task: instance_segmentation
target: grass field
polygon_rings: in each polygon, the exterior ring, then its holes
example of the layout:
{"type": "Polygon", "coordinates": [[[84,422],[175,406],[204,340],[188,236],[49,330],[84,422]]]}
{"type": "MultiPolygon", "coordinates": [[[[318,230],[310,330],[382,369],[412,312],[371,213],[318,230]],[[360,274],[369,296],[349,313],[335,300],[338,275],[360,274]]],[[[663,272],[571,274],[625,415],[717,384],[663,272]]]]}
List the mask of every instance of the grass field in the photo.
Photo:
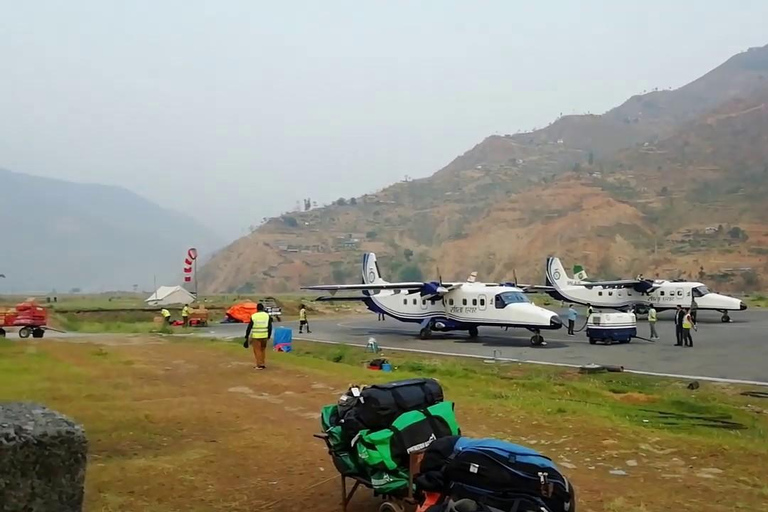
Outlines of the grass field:
{"type": "MultiPolygon", "coordinates": [[[[362,364],[371,355],[351,347],[297,343],[292,354],[270,354],[266,373],[252,370],[251,353],[234,343],[141,335],[116,337],[102,336],[96,342],[13,342],[0,339],[0,400],[37,400],[84,423],[91,444],[86,494],[87,511],[165,511],[338,510],[336,474],[321,443],[311,437],[319,428],[319,407],[334,400],[350,384],[419,376],[437,377],[455,406],[465,435],[498,437],[531,446],[552,457],[572,479],[578,492],[579,510],[629,512],[678,510],[695,511],[768,510],[768,482],[764,479],[768,449],[768,400],[739,395],[743,388],[703,383],[700,389],[690,392],[682,382],[622,374],[580,375],[570,370],[512,364],[497,364],[405,354],[387,355],[398,369],[392,374],[367,371],[362,364]]],[[[367,492],[361,492],[350,512],[374,511],[378,504],[367,492]]]]}

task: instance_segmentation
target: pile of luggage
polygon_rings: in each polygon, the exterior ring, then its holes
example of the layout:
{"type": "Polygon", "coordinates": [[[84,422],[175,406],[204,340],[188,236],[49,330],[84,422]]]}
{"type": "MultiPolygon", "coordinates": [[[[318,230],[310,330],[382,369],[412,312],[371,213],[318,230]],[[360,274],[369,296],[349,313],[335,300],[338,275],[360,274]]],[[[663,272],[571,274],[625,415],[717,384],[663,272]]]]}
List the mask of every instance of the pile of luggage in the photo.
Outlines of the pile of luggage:
{"type": "Polygon", "coordinates": [[[324,407],[321,414],[321,424],[335,467],[343,476],[356,478],[369,484],[377,495],[394,496],[409,494],[409,472],[412,453],[422,452],[436,440],[460,435],[460,429],[455,416],[453,403],[444,400],[443,391],[438,382],[433,379],[410,379],[365,387],[352,386],[335,404],[324,407]]]}
{"type": "Polygon", "coordinates": [[[429,446],[424,455],[415,484],[423,498],[419,512],[576,512],[575,489],[550,459],[531,449],[508,442],[492,439],[472,439],[465,437],[454,436],[438,439],[429,446]]]}

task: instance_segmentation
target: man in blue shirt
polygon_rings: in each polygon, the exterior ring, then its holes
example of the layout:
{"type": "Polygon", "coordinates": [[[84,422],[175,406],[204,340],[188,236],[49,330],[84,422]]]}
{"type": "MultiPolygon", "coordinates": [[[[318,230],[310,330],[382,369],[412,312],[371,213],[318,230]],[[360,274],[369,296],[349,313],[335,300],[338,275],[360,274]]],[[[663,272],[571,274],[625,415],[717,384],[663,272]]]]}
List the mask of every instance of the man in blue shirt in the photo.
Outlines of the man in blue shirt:
{"type": "Polygon", "coordinates": [[[574,336],[574,327],[577,316],[577,312],[574,308],[573,304],[570,304],[567,314],[568,324],[568,336],[574,336]]]}

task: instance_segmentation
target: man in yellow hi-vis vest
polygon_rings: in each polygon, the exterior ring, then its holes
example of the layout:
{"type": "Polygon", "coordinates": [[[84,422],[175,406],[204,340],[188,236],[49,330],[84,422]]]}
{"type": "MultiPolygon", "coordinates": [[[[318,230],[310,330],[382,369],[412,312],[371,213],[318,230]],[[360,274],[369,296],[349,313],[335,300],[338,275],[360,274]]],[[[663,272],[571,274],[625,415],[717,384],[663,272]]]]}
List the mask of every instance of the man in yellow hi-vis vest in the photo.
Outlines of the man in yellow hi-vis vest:
{"type": "Polygon", "coordinates": [[[181,313],[184,327],[188,327],[189,323],[190,309],[188,305],[184,305],[184,306],[181,313]]]}
{"type": "Polygon", "coordinates": [[[248,348],[249,342],[252,346],[256,361],[257,369],[262,370],[266,368],[265,363],[267,341],[271,338],[272,330],[272,317],[266,312],[263,303],[258,303],[256,313],[253,314],[245,334],[244,348],[248,348]]]}
{"type": "Polygon", "coordinates": [[[166,324],[169,325],[171,324],[171,315],[169,311],[164,308],[161,310],[161,314],[166,324]]]}

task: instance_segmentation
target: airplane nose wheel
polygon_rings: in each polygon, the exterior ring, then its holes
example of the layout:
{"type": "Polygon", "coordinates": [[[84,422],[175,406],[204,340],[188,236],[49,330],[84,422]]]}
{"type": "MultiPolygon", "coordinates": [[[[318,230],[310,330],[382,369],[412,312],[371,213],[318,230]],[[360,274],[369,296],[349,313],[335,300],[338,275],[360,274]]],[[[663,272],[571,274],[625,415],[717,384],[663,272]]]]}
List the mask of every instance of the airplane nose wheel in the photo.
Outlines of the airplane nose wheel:
{"type": "Polygon", "coordinates": [[[534,335],[530,338],[530,342],[532,346],[546,346],[546,342],[545,342],[543,337],[540,333],[540,331],[534,331],[534,335]]]}
{"type": "Polygon", "coordinates": [[[724,312],[721,318],[721,322],[723,323],[727,323],[731,321],[731,319],[727,312],[724,312]]]}

